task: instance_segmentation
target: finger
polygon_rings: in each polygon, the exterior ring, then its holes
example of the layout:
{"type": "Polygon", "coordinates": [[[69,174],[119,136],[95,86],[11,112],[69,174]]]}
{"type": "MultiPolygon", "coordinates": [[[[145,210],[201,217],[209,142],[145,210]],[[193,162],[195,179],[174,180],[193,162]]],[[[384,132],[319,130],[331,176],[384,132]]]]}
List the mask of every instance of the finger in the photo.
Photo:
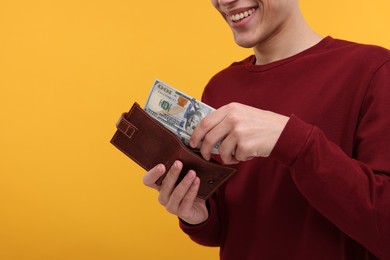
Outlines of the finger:
{"type": "Polygon", "coordinates": [[[175,161],[169,170],[167,174],[162,182],[160,189],[159,200],[162,205],[166,205],[168,202],[172,192],[174,189],[178,178],[182,169],[183,164],[179,161],[175,161]]]}
{"type": "Polygon", "coordinates": [[[177,211],[183,199],[192,185],[195,179],[196,175],[196,173],[192,170],[191,169],[179,184],[178,184],[172,193],[167,204],[166,205],[166,209],[171,213],[177,215],[177,211]]]}
{"type": "Polygon", "coordinates": [[[200,148],[200,151],[202,155],[206,160],[210,160],[211,155],[212,151],[216,144],[222,140],[224,140],[229,131],[229,129],[227,125],[222,121],[210,131],[206,134],[202,142],[202,144],[200,148]]]}
{"type": "Polygon", "coordinates": [[[211,113],[207,116],[198,124],[190,138],[190,145],[192,148],[196,148],[202,140],[206,134],[225,118],[225,114],[224,110],[225,109],[221,108],[220,109],[215,111],[211,113]]]}
{"type": "Polygon", "coordinates": [[[184,219],[190,218],[192,213],[191,213],[195,199],[196,199],[199,189],[200,185],[200,181],[199,177],[195,177],[195,178],[192,184],[188,190],[179,207],[178,212],[178,216],[184,219]]]}
{"type": "Polygon", "coordinates": [[[236,164],[239,162],[235,156],[236,155],[237,141],[232,135],[230,135],[226,137],[221,144],[218,149],[220,156],[222,160],[225,164],[236,164]]]}
{"type": "Polygon", "coordinates": [[[149,187],[153,188],[157,190],[159,189],[159,186],[155,184],[158,179],[165,173],[165,167],[163,164],[159,164],[157,165],[146,173],[143,177],[143,184],[149,187]]]}
{"type": "Polygon", "coordinates": [[[256,157],[258,157],[258,155],[253,151],[256,151],[249,146],[242,145],[244,146],[238,147],[237,147],[235,155],[236,160],[240,161],[242,162],[251,160],[256,157]],[[246,147],[245,148],[245,149],[242,148],[246,147]]]}

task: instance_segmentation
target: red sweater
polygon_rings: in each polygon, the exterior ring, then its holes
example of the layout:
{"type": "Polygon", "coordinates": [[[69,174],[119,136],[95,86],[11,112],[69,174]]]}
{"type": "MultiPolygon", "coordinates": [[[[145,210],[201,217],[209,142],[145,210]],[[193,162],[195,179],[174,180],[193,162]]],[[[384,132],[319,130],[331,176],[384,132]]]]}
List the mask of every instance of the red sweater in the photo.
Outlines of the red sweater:
{"type": "Polygon", "coordinates": [[[315,46],[292,57],[265,65],[253,65],[256,58],[252,56],[225,69],[211,79],[203,94],[203,101],[216,108],[231,102],[238,102],[289,116],[289,120],[269,158],[256,158],[238,165],[238,172],[209,200],[210,218],[205,222],[195,227],[180,223],[181,228],[195,241],[203,245],[220,247],[221,260],[287,260],[390,259],[390,52],[380,47],[357,44],[328,37],[315,46]]]}

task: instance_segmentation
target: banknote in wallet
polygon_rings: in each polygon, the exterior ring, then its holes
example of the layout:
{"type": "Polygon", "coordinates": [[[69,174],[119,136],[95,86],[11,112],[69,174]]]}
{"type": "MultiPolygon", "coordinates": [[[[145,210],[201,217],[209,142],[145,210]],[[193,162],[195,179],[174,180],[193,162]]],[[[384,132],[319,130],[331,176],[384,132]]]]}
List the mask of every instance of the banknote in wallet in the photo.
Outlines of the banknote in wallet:
{"type": "MultiPolygon", "coordinates": [[[[111,143],[140,166],[148,171],[158,164],[163,163],[168,170],[176,160],[180,160],[183,164],[183,168],[176,184],[180,182],[189,170],[194,170],[200,179],[200,187],[197,196],[202,199],[207,199],[226,181],[235,173],[236,169],[223,165],[216,161],[211,160],[207,161],[197,152],[189,148],[181,141],[179,137],[165,127],[142,109],[138,103],[134,103],[129,112],[122,114],[116,125],[117,129],[111,140],[111,143]]],[[[164,174],[156,183],[160,184],[165,176],[164,174]]]]}

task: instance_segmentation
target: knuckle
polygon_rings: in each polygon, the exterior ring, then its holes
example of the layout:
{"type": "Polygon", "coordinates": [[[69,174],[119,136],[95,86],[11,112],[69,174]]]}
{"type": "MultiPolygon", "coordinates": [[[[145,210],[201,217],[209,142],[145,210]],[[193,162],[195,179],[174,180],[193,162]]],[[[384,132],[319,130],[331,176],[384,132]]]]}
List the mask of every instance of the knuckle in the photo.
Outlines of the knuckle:
{"type": "Polygon", "coordinates": [[[240,128],[236,126],[237,127],[234,127],[231,131],[230,135],[239,142],[240,141],[240,137],[244,136],[244,133],[240,128]]]}
{"type": "Polygon", "coordinates": [[[166,206],[168,202],[168,201],[165,197],[160,194],[158,198],[158,200],[161,205],[166,206]]]}
{"type": "Polygon", "coordinates": [[[227,118],[228,122],[234,125],[235,125],[240,121],[241,117],[238,113],[232,112],[230,113],[229,114],[227,118]]]}
{"type": "Polygon", "coordinates": [[[152,174],[152,170],[149,171],[144,175],[142,179],[142,183],[147,186],[151,186],[151,180],[152,174]]]}
{"type": "Polygon", "coordinates": [[[208,117],[206,117],[200,121],[198,125],[199,128],[204,129],[208,129],[210,126],[210,118],[208,117]]]}
{"type": "Polygon", "coordinates": [[[175,182],[178,177],[178,173],[173,172],[169,172],[162,181],[161,184],[163,186],[170,186],[175,182]]]}
{"type": "Polygon", "coordinates": [[[190,181],[186,175],[181,181],[180,185],[177,186],[177,192],[179,193],[183,193],[186,188],[191,184],[190,181]]]}
{"type": "Polygon", "coordinates": [[[235,110],[239,108],[240,104],[236,102],[232,102],[227,105],[227,106],[229,110],[235,110]]]}
{"type": "Polygon", "coordinates": [[[221,157],[228,153],[227,147],[226,146],[222,144],[222,146],[221,144],[218,148],[219,154],[220,152],[221,157]]]}
{"type": "Polygon", "coordinates": [[[224,162],[230,157],[228,156],[232,156],[228,153],[230,153],[226,147],[222,145],[218,148],[218,150],[220,154],[220,156],[223,162],[224,162]]]}
{"type": "Polygon", "coordinates": [[[210,146],[212,146],[214,141],[212,137],[210,135],[206,135],[203,140],[202,143],[203,141],[203,145],[210,146]]]}
{"type": "Polygon", "coordinates": [[[142,183],[146,186],[150,186],[149,181],[148,183],[147,179],[145,175],[142,180],[142,183]]]}
{"type": "Polygon", "coordinates": [[[237,148],[235,156],[236,159],[240,161],[246,161],[252,158],[257,157],[257,155],[255,151],[249,147],[248,147],[244,145],[239,145],[237,148]]]}
{"type": "Polygon", "coordinates": [[[167,205],[165,208],[167,212],[170,212],[168,213],[176,215],[177,211],[176,211],[175,207],[171,206],[172,205],[167,205]]]}
{"type": "Polygon", "coordinates": [[[167,184],[168,182],[169,184],[169,180],[170,178],[168,174],[166,177],[165,175],[165,177],[161,182],[161,186],[166,186],[167,184]]]}

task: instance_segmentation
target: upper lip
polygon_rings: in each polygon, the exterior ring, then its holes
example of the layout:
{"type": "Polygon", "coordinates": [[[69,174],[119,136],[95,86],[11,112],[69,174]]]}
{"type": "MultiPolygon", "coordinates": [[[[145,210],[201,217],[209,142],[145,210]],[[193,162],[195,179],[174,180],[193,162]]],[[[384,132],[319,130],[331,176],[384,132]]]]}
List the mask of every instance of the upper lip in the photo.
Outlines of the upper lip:
{"type": "Polygon", "coordinates": [[[225,15],[230,16],[245,12],[246,11],[253,9],[257,9],[257,6],[251,6],[253,7],[248,7],[238,8],[230,10],[224,11],[225,15]]]}

